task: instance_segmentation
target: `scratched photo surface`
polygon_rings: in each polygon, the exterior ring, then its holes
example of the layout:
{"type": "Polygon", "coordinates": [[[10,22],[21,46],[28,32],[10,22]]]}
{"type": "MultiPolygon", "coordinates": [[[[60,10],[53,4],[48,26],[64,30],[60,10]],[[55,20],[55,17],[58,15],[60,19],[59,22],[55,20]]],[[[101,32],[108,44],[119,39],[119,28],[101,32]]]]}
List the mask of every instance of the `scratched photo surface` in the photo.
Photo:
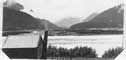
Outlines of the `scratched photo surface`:
{"type": "Polygon", "coordinates": [[[46,59],[53,60],[51,59],[64,60],[62,59],[69,60],[114,60],[123,49],[124,45],[125,45],[123,39],[124,15],[124,4],[123,0],[4,0],[3,3],[3,26],[2,30],[3,42],[4,40],[2,47],[4,53],[11,59],[46,59]]]}

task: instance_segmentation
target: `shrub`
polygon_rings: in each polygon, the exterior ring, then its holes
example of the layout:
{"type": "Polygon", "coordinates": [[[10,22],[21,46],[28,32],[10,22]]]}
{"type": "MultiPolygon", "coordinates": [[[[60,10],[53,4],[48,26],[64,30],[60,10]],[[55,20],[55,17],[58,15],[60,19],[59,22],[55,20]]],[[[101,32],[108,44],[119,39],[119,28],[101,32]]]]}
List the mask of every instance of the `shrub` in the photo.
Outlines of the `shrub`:
{"type": "Polygon", "coordinates": [[[57,57],[58,56],[58,52],[56,51],[58,51],[56,47],[52,46],[49,46],[47,50],[47,56],[50,57],[57,57]]]}
{"type": "Polygon", "coordinates": [[[82,57],[89,58],[93,58],[97,57],[96,51],[94,49],[84,46],[86,47],[78,47],[71,49],[72,54],[71,52],[72,57],[82,57]]]}
{"type": "Polygon", "coordinates": [[[50,46],[49,45],[47,52],[47,56],[50,57],[82,57],[89,58],[93,58],[97,57],[96,51],[94,49],[84,46],[86,47],[76,47],[71,49],[61,48],[57,48],[53,46],[54,47],[50,46]]]}
{"type": "Polygon", "coordinates": [[[105,52],[102,56],[102,58],[115,58],[116,57],[122,52],[123,48],[119,47],[115,48],[114,48],[107,50],[109,51],[105,51],[105,52]]]}

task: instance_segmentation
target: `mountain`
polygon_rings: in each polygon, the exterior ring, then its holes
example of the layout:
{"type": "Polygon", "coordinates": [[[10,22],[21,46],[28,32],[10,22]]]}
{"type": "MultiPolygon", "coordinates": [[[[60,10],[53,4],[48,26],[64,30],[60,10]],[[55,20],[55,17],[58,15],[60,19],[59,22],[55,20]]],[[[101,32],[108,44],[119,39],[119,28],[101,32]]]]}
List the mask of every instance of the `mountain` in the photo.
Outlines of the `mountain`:
{"type": "Polygon", "coordinates": [[[63,28],[59,27],[47,20],[43,19],[36,18],[37,21],[40,22],[41,25],[47,27],[48,30],[58,30],[63,28]],[[46,25],[48,26],[45,26],[46,25]]]}
{"type": "Polygon", "coordinates": [[[27,30],[37,30],[44,29],[44,26],[40,25],[40,22],[36,21],[36,19],[30,15],[26,13],[16,10],[4,7],[3,10],[3,31],[17,31],[22,30],[20,31],[27,30]]]}
{"type": "Polygon", "coordinates": [[[87,18],[83,20],[83,22],[87,22],[91,20],[97,16],[99,14],[97,13],[92,13],[92,14],[87,17],[87,18]]]}
{"type": "Polygon", "coordinates": [[[77,18],[69,17],[70,18],[65,18],[55,23],[57,26],[65,28],[69,28],[69,27],[82,21],[82,19],[81,18],[77,18]]]}
{"type": "Polygon", "coordinates": [[[20,10],[24,9],[24,6],[20,4],[14,0],[7,0],[3,3],[3,7],[6,7],[11,9],[20,10]]]}
{"type": "Polygon", "coordinates": [[[99,14],[95,17],[89,21],[87,22],[82,22],[71,26],[72,29],[79,28],[83,29],[92,28],[123,28],[123,22],[124,18],[123,20],[124,15],[124,11],[123,6],[125,5],[121,4],[119,5],[106,10],[103,12],[99,14]]]}

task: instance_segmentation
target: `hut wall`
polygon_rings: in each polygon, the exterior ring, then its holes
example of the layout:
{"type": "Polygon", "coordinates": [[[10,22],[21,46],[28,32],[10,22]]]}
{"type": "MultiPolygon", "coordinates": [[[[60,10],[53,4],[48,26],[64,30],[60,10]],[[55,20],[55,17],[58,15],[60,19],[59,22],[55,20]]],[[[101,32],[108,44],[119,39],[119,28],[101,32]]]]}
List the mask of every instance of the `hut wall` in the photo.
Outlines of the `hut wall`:
{"type": "Polygon", "coordinates": [[[23,59],[21,58],[26,59],[37,59],[37,48],[4,48],[3,51],[4,52],[11,58],[17,58],[15,59],[19,58],[23,59]]]}

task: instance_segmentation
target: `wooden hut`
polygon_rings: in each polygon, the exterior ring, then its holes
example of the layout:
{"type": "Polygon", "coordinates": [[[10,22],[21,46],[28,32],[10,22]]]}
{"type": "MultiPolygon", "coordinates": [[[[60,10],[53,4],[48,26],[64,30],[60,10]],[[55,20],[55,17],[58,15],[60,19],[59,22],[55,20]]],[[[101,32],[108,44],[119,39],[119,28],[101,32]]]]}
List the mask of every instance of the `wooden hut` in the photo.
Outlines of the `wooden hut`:
{"type": "Polygon", "coordinates": [[[42,59],[43,57],[41,56],[45,54],[42,54],[43,49],[42,49],[44,45],[43,44],[44,40],[43,40],[41,35],[39,34],[31,34],[29,35],[16,35],[8,36],[4,43],[3,47],[2,51],[3,49],[3,53],[4,51],[10,58],[17,59],[42,59]]]}

